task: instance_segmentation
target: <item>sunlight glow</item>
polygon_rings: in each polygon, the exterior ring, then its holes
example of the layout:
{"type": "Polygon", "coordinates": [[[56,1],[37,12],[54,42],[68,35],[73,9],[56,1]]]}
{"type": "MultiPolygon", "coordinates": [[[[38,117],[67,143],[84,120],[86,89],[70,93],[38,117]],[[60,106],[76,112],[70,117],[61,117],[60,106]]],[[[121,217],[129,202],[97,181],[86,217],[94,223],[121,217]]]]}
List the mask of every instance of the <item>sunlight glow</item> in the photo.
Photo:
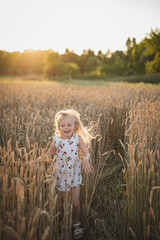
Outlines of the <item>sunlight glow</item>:
{"type": "Polygon", "coordinates": [[[47,1],[39,0],[17,0],[13,1],[7,0],[1,0],[0,5],[1,10],[0,21],[1,36],[0,41],[0,49],[4,50],[13,51],[17,50],[22,52],[26,49],[41,49],[43,50],[51,48],[56,51],[63,53],[66,48],[73,50],[80,55],[84,49],[91,49],[95,51],[101,50],[106,53],[109,48],[112,51],[121,50],[125,50],[125,43],[128,37],[136,37],[137,42],[141,41],[150,30],[159,27],[160,19],[159,11],[160,5],[160,1],[156,0],[143,0],[139,1],[125,0],[119,1],[115,0],[111,1],[105,0],[86,0],[88,1],[82,0],[45,0],[47,1]]]}

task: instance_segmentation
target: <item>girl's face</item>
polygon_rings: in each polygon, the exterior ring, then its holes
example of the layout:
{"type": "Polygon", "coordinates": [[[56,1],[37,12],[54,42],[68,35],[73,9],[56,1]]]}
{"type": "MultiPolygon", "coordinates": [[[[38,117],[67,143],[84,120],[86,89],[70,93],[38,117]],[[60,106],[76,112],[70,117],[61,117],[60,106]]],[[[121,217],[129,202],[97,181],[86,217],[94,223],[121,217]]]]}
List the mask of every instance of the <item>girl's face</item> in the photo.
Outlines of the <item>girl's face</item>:
{"type": "Polygon", "coordinates": [[[59,126],[62,139],[63,138],[71,138],[75,130],[75,126],[73,118],[69,116],[64,116],[60,122],[59,126]]]}

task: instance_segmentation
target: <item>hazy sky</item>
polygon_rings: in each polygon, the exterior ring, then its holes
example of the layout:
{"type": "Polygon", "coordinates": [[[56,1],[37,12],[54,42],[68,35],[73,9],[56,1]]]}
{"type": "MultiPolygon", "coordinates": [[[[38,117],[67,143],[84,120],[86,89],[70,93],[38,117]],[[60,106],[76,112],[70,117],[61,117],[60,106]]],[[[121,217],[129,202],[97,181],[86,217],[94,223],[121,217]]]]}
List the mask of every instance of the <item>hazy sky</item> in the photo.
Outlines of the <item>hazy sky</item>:
{"type": "Polygon", "coordinates": [[[97,53],[99,49],[105,54],[109,48],[111,51],[120,50],[126,50],[125,43],[128,37],[135,37],[138,43],[150,32],[151,27],[154,31],[156,27],[160,28],[160,0],[0,0],[0,49],[4,50],[13,51],[17,50],[22,51],[25,49],[47,49],[51,48],[56,51],[63,53],[67,47],[68,48],[75,51],[76,53],[81,54],[83,49],[92,49],[97,53]]]}

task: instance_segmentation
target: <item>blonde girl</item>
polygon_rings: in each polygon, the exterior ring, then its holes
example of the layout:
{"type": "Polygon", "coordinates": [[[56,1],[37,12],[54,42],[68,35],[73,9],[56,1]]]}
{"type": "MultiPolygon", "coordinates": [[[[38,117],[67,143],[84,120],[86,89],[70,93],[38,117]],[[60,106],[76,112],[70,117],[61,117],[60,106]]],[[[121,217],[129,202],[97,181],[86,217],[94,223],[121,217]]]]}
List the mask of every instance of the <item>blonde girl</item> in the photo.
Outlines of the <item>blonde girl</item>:
{"type": "Polygon", "coordinates": [[[80,185],[82,182],[81,166],[81,162],[79,158],[79,147],[83,154],[82,165],[82,169],[86,174],[90,174],[92,172],[93,168],[89,161],[90,156],[87,147],[91,139],[91,136],[81,122],[79,113],[72,109],[68,109],[70,110],[66,110],[58,112],[55,117],[56,130],[56,134],[53,138],[53,142],[52,142],[50,147],[46,154],[49,158],[56,152],[57,157],[56,161],[57,173],[57,189],[58,189],[61,202],[61,212],[63,216],[63,209],[65,194],[67,192],[72,192],[73,211],[74,215],[73,216],[74,238],[77,239],[81,238],[83,235],[83,229],[81,228],[80,217],[80,199],[79,201],[80,193],[80,185]]]}

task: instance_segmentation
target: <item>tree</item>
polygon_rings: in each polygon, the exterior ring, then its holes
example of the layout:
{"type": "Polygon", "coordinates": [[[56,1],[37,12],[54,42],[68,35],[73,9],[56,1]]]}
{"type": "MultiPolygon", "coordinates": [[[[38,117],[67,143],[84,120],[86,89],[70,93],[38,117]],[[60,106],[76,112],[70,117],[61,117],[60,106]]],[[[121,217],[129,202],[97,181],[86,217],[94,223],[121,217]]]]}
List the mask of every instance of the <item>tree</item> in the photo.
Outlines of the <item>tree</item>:
{"type": "Polygon", "coordinates": [[[144,53],[145,51],[145,45],[144,41],[141,41],[141,42],[133,47],[132,52],[132,64],[134,71],[135,74],[144,74],[145,72],[145,67],[146,57],[144,53]]]}
{"type": "Polygon", "coordinates": [[[96,56],[93,56],[89,57],[86,63],[86,67],[85,68],[86,72],[90,72],[95,70],[99,64],[99,61],[97,57],[96,56]]]}
{"type": "Polygon", "coordinates": [[[132,40],[132,47],[135,47],[137,45],[135,36],[132,40]]]}
{"type": "Polygon", "coordinates": [[[11,54],[9,52],[5,51],[0,51],[0,75],[11,74],[11,67],[12,63],[11,54]]]}
{"type": "Polygon", "coordinates": [[[157,52],[153,60],[151,61],[147,61],[146,64],[146,72],[149,73],[153,73],[160,72],[160,52],[157,52]]]}
{"type": "Polygon", "coordinates": [[[126,42],[127,52],[128,54],[131,50],[131,40],[129,36],[126,42]]]}
{"type": "Polygon", "coordinates": [[[63,75],[63,70],[62,65],[60,61],[60,56],[58,52],[55,52],[51,49],[46,52],[45,61],[45,63],[44,72],[47,77],[51,77],[56,76],[63,75]]]}
{"type": "Polygon", "coordinates": [[[19,65],[18,65],[20,57],[21,57],[21,53],[18,51],[14,51],[16,52],[12,52],[10,53],[11,57],[11,73],[12,75],[16,75],[19,74],[19,65]]]}
{"type": "Polygon", "coordinates": [[[74,63],[69,63],[71,62],[67,63],[62,63],[61,66],[63,69],[63,74],[69,76],[70,77],[74,77],[79,76],[80,72],[80,69],[78,65],[74,63]]]}
{"type": "Polygon", "coordinates": [[[127,63],[126,68],[127,68],[125,72],[127,76],[128,75],[132,75],[136,73],[135,72],[133,64],[133,57],[132,53],[134,48],[136,48],[137,44],[136,42],[136,38],[132,38],[132,41],[129,37],[126,42],[127,51],[126,52],[126,57],[127,55],[126,59],[127,63]]]}
{"type": "Polygon", "coordinates": [[[151,28],[151,33],[144,39],[145,45],[145,50],[144,54],[146,57],[147,58],[146,63],[146,72],[159,72],[160,70],[159,66],[160,62],[159,62],[160,44],[160,29],[157,28],[154,32],[151,28]]]}
{"type": "Polygon", "coordinates": [[[79,56],[78,55],[73,52],[75,51],[70,51],[68,50],[70,49],[66,48],[65,53],[61,55],[61,61],[64,62],[68,62],[77,64],[78,62],[79,56]]]}
{"type": "Polygon", "coordinates": [[[102,60],[104,56],[101,50],[100,51],[99,49],[98,54],[97,56],[99,60],[102,60]]]}

